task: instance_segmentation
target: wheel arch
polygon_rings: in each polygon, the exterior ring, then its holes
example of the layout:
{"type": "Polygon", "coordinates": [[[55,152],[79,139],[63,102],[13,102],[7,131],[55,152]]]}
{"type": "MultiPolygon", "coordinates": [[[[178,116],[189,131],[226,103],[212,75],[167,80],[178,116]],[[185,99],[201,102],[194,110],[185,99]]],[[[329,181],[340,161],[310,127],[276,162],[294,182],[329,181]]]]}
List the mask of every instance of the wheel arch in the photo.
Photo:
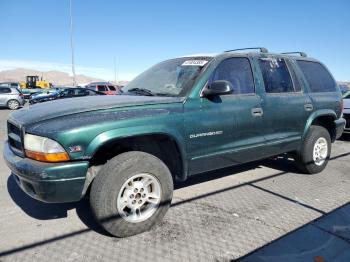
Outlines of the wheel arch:
{"type": "Polygon", "coordinates": [[[330,110],[320,110],[315,112],[308,118],[308,119],[304,130],[302,139],[304,140],[309,130],[311,125],[318,125],[323,127],[327,129],[330,135],[332,143],[335,141],[336,137],[336,127],[334,122],[337,118],[337,114],[334,111],[330,110]]]}
{"type": "Polygon", "coordinates": [[[95,137],[86,149],[85,154],[90,160],[90,166],[97,166],[103,164],[103,161],[107,161],[116,155],[129,151],[140,151],[149,153],[158,157],[167,165],[174,177],[179,180],[185,180],[187,177],[187,167],[185,145],[181,135],[175,130],[155,129],[149,132],[149,127],[146,127],[148,131],[146,132],[143,127],[139,127],[132,130],[133,131],[120,129],[107,131],[95,137]]]}

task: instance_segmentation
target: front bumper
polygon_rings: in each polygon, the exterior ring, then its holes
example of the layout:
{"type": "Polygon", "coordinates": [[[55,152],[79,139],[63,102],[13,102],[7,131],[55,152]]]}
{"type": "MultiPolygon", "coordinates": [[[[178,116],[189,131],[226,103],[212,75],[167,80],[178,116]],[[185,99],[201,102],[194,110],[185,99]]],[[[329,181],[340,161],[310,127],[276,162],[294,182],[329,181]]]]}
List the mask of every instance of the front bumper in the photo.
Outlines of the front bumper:
{"type": "Polygon", "coordinates": [[[346,124],[346,120],[344,118],[340,118],[334,121],[335,127],[335,140],[339,138],[342,134],[344,131],[345,126],[346,124]]]}
{"type": "Polygon", "coordinates": [[[56,163],[45,163],[25,158],[20,157],[14,154],[10,148],[8,142],[6,141],[4,146],[3,155],[6,162],[11,171],[14,176],[17,183],[23,191],[33,198],[45,202],[52,203],[73,202],[78,201],[83,197],[85,190],[85,185],[86,175],[89,164],[87,161],[56,163]]]}

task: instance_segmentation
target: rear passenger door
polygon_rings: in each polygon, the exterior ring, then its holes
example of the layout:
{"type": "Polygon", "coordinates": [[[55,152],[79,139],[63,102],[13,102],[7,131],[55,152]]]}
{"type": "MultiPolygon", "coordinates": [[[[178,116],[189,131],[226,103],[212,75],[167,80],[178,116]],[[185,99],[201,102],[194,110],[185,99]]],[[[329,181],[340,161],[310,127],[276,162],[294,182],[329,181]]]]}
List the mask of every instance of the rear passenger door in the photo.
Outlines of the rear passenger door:
{"type": "Polygon", "coordinates": [[[313,109],[311,100],[307,94],[302,90],[300,82],[293,69],[290,61],[284,58],[270,56],[259,58],[258,61],[261,71],[265,90],[262,101],[262,107],[264,112],[263,119],[265,127],[264,129],[265,133],[266,143],[271,145],[270,150],[267,154],[272,155],[296,149],[299,146],[306,122],[313,109]]]}

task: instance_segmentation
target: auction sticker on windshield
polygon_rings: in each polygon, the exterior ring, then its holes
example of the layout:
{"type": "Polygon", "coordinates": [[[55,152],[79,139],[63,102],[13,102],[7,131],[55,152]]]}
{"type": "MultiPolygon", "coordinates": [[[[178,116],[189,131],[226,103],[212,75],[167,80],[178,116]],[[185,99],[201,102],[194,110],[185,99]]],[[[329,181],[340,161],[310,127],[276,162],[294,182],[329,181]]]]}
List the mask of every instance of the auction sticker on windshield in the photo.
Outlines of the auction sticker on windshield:
{"type": "Polygon", "coordinates": [[[183,66],[203,66],[209,61],[203,60],[189,60],[185,61],[182,65],[183,66]]]}

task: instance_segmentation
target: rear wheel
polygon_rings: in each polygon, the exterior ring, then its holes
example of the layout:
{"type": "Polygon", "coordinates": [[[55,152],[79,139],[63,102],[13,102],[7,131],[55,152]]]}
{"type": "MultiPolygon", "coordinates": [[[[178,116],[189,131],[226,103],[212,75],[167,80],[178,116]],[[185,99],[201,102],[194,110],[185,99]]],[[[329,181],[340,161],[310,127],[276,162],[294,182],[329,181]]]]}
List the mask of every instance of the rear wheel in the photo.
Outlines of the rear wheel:
{"type": "Polygon", "coordinates": [[[19,101],[15,100],[16,99],[12,99],[8,101],[7,106],[9,109],[13,110],[17,110],[20,106],[20,105],[19,101]]]}
{"type": "Polygon", "coordinates": [[[125,237],[137,234],[149,230],[152,226],[161,221],[168,209],[171,203],[173,190],[173,181],[169,170],[165,164],[155,156],[142,152],[133,151],[121,154],[108,161],[102,168],[92,184],[90,196],[90,202],[93,214],[104,229],[113,235],[119,237],[125,237]]]}
{"type": "Polygon", "coordinates": [[[296,153],[296,157],[295,158],[297,167],[304,173],[313,174],[321,172],[326,166],[328,162],[331,152],[331,141],[330,136],[328,130],[323,127],[319,126],[311,126],[300,151],[296,153]]]}

